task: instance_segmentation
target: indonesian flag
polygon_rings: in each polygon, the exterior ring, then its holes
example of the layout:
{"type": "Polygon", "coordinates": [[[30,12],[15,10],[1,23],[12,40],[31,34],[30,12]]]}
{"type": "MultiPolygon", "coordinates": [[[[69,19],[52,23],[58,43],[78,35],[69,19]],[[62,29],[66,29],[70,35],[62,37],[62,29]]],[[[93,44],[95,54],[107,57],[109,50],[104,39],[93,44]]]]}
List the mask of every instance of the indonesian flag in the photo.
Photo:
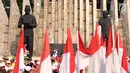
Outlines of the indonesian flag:
{"type": "Polygon", "coordinates": [[[24,67],[24,48],[23,50],[24,46],[24,29],[22,29],[22,34],[21,32],[20,39],[18,45],[18,47],[16,55],[16,61],[14,69],[14,73],[23,73],[24,67]]]}
{"type": "Polygon", "coordinates": [[[106,73],[113,73],[114,72],[113,67],[113,60],[112,49],[113,45],[112,34],[112,26],[110,26],[108,37],[108,44],[106,52],[106,73]]]}
{"type": "Polygon", "coordinates": [[[126,50],[127,51],[125,46],[123,46],[123,53],[121,65],[122,67],[121,68],[121,72],[119,73],[128,73],[128,65],[127,56],[126,52],[127,54],[126,50]]]}
{"type": "Polygon", "coordinates": [[[88,67],[89,63],[90,56],[89,52],[86,48],[84,44],[80,35],[80,32],[78,32],[78,44],[77,42],[78,46],[78,49],[76,53],[76,57],[75,62],[76,60],[76,68],[77,66],[76,70],[77,68],[77,73],[82,73],[80,71],[84,69],[86,68],[84,67],[88,67]]]}
{"type": "Polygon", "coordinates": [[[92,39],[92,40],[88,49],[91,55],[89,63],[88,72],[89,73],[104,73],[105,71],[105,57],[106,51],[106,47],[105,43],[106,45],[105,41],[103,44],[103,40],[101,32],[101,26],[100,25],[96,25],[96,29],[95,34],[92,39]]]}
{"type": "Polygon", "coordinates": [[[66,43],[64,50],[64,54],[62,56],[62,61],[60,65],[59,73],[76,73],[76,68],[74,56],[74,50],[72,42],[71,34],[70,33],[70,29],[67,29],[67,35],[68,35],[66,43]]]}
{"type": "Polygon", "coordinates": [[[115,47],[114,32],[112,30],[112,26],[111,24],[109,31],[108,40],[108,44],[106,52],[106,73],[119,73],[120,71],[119,57],[117,53],[117,49],[115,47]]]}
{"type": "Polygon", "coordinates": [[[42,50],[40,64],[40,69],[39,73],[52,73],[51,60],[50,53],[50,49],[49,40],[48,31],[46,29],[45,38],[44,36],[44,41],[42,50]]]}
{"type": "Polygon", "coordinates": [[[120,69],[120,73],[128,73],[128,64],[127,60],[126,47],[125,47],[121,38],[119,34],[119,32],[117,32],[116,35],[115,39],[116,41],[115,40],[116,47],[118,50],[119,60],[121,68],[120,69]]]}

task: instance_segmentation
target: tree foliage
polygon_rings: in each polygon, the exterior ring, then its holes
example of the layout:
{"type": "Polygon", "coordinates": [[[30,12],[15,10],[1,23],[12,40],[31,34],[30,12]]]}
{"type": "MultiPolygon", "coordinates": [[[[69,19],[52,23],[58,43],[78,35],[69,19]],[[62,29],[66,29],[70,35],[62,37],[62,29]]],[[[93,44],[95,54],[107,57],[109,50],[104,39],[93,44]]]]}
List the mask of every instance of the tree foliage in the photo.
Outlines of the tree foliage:
{"type": "MultiPolygon", "coordinates": [[[[17,2],[20,12],[21,15],[22,13],[23,0],[17,0],[17,2]]],[[[30,3],[33,11],[34,5],[34,0],[30,0],[30,3]]]]}
{"type": "MultiPolygon", "coordinates": [[[[12,0],[2,0],[3,3],[8,16],[9,16],[10,12],[10,7],[9,9],[10,5],[10,1],[12,0]]],[[[23,0],[17,0],[17,2],[20,12],[21,15],[22,13],[22,8],[23,0]]],[[[110,5],[111,0],[107,0],[107,7],[109,11],[110,5]]],[[[33,10],[34,7],[34,0],[30,0],[31,6],[33,10]]],[[[124,0],[118,0],[119,3],[123,3],[124,0]]],[[[44,2],[43,1],[45,0],[41,0],[42,4],[41,2],[43,8],[44,2]]],[[[52,0],[48,0],[50,1],[52,0]]],[[[90,0],[90,1],[91,1],[92,0],[90,0]]]]}
{"type": "MultiPolygon", "coordinates": [[[[10,10],[10,1],[12,0],[2,0],[3,3],[7,14],[9,18],[10,10]]],[[[21,15],[22,13],[22,8],[23,0],[17,0],[17,2],[20,12],[21,15]]],[[[30,0],[31,6],[33,10],[34,7],[34,0],[30,0]]]]}
{"type": "Polygon", "coordinates": [[[19,9],[21,15],[22,13],[22,5],[23,7],[22,3],[23,5],[23,0],[17,0],[17,2],[19,9]]]}
{"type": "Polygon", "coordinates": [[[8,17],[9,17],[10,11],[10,0],[2,0],[4,7],[8,17]]]}

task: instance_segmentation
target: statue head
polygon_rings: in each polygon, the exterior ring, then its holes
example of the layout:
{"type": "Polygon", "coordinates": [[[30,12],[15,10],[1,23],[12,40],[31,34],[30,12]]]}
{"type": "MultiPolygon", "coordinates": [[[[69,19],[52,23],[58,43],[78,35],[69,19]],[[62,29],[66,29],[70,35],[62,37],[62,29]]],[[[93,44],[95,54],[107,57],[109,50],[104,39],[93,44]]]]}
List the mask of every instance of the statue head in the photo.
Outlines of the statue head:
{"type": "Polygon", "coordinates": [[[25,7],[25,13],[28,14],[30,13],[30,7],[31,6],[27,5],[25,7]]]}
{"type": "Polygon", "coordinates": [[[107,18],[108,16],[108,11],[104,10],[106,11],[103,11],[103,18],[107,18]]]}

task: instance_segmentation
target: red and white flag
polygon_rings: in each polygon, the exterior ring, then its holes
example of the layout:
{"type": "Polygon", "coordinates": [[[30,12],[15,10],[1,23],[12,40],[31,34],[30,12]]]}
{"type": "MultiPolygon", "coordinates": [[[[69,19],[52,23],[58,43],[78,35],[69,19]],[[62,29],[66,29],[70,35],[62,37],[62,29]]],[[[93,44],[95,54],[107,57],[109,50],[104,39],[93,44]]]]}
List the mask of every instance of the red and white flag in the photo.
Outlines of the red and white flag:
{"type": "Polygon", "coordinates": [[[115,41],[116,47],[118,51],[119,58],[120,68],[121,66],[120,71],[120,73],[128,73],[128,63],[127,58],[126,49],[125,45],[124,45],[122,40],[119,34],[119,32],[117,32],[115,37],[115,41]]]}
{"type": "Polygon", "coordinates": [[[84,67],[88,67],[89,63],[90,56],[89,52],[85,46],[80,35],[80,32],[78,32],[78,44],[77,42],[78,46],[77,44],[78,48],[78,49],[76,53],[75,62],[76,60],[76,65],[77,73],[82,73],[80,71],[84,69],[86,68],[84,67]]]}
{"type": "Polygon", "coordinates": [[[76,67],[75,63],[74,50],[72,42],[71,34],[70,33],[70,29],[67,29],[67,35],[68,35],[66,43],[64,50],[64,54],[62,56],[62,60],[60,66],[59,73],[76,73],[76,67]]]}
{"type": "Polygon", "coordinates": [[[112,26],[110,26],[108,37],[108,43],[106,51],[106,72],[104,73],[114,73],[114,71],[113,66],[114,68],[113,63],[113,56],[112,51],[113,45],[112,32],[112,26]]]}
{"type": "Polygon", "coordinates": [[[121,69],[120,73],[128,73],[128,64],[127,56],[126,52],[127,54],[126,50],[127,51],[125,46],[123,46],[123,52],[121,65],[121,69]]]}
{"type": "Polygon", "coordinates": [[[49,40],[48,31],[46,29],[45,38],[44,36],[44,41],[42,50],[40,64],[40,69],[39,73],[52,73],[51,59],[50,54],[50,47],[49,40]]]}
{"type": "Polygon", "coordinates": [[[22,34],[21,32],[20,39],[18,45],[17,53],[16,54],[16,61],[14,69],[14,72],[12,73],[23,73],[24,69],[24,48],[23,50],[24,46],[24,29],[22,29],[22,34]]]}
{"type": "Polygon", "coordinates": [[[119,73],[120,72],[120,68],[119,57],[117,53],[117,50],[115,46],[114,33],[115,32],[111,29],[113,29],[111,24],[109,31],[108,39],[108,43],[106,53],[106,73],[119,73]]]}
{"type": "Polygon", "coordinates": [[[89,62],[88,73],[104,73],[105,71],[105,58],[106,60],[105,56],[106,52],[106,48],[105,41],[103,44],[103,38],[101,32],[101,26],[100,25],[96,25],[95,35],[93,36],[92,40],[88,49],[91,55],[90,61],[89,62]]]}

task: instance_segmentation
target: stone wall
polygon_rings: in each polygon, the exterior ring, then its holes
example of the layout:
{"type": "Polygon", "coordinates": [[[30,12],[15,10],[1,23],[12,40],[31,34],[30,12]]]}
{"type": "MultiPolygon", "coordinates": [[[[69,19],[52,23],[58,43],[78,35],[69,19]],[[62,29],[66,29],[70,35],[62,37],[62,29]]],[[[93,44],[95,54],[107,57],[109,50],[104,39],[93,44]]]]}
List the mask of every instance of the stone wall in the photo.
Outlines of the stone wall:
{"type": "Polygon", "coordinates": [[[5,11],[4,6],[2,2],[2,0],[0,0],[0,33],[1,31],[0,36],[0,55],[5,55],[6,52],[6,55],[9,51],[6,50],[8,45],[8,25],[9,27],[8,22],[8,18],[5,11]]]}

